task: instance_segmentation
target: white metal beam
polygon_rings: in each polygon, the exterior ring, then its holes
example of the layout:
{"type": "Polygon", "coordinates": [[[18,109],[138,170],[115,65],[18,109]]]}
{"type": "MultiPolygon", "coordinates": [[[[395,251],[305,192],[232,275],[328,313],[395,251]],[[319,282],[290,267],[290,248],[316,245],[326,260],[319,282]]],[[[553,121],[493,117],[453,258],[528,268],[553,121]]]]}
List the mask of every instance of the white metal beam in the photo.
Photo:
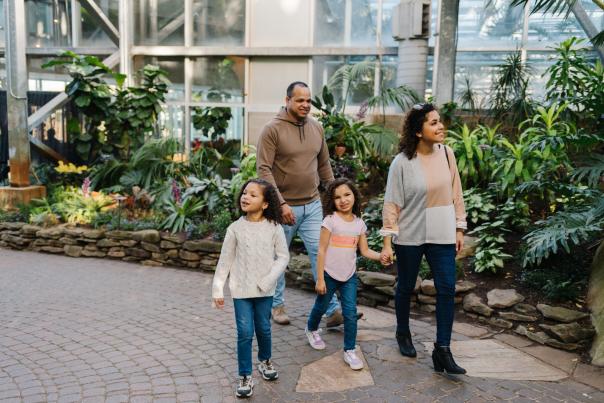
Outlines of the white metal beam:
{"type": "Polygon", "coordinates": [[[102,9],[98,6],[94,0],[80,0],[80,5],[88,11],[90,15],[100,27],[104,30],[111,40],[114,43],[119,46],[120,44],[120,33],[117,29],[105,14],[102,9]]]}

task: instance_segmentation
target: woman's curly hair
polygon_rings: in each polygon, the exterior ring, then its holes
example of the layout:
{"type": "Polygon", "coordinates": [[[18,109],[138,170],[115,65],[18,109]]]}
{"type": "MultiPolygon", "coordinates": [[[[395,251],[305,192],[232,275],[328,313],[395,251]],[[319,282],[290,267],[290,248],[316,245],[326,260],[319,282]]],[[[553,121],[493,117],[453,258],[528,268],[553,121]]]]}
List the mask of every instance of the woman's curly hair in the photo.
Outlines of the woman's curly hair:
{"type": "Polygon", "coordinates": [[[242,187],[237,200],[237,204],[240,212],[243,216],[245,213],[241,208],[241,199],[246,188],[251,183],[257,184],[263,188],[263,195],[264,201],[268,203],[268,207],[264,210],[263,215],[267,220],[275,224],[281,224],[282,220],[280,202],[276,188],[270,183],[265,180],[256,178],[246,181],[242,187]]]}
{"type": "Polygon", "coordinates": [[[437,110],[434,104],[428,103],[414,105],[406,114],[403,127],[402,134],[399,145],[399,151],[405,154],[409,160],[410,159],[414,158],[420,140],[416,134],[422,132],[423,123],[426,121],[428,113],[437,110]]]}
{"type": "Polygon", "coordinates": [[[361,214],[361,196],[359,191],[353,182],[346,178],[338,178],[328,184],[327,188],[322,198],[323,211],[324,217],[332,214],[336,211],[335,202],[335,191],[340,185],[347,185],[354,195],[354,203],[351,212],[360,218],[361,214]]]}

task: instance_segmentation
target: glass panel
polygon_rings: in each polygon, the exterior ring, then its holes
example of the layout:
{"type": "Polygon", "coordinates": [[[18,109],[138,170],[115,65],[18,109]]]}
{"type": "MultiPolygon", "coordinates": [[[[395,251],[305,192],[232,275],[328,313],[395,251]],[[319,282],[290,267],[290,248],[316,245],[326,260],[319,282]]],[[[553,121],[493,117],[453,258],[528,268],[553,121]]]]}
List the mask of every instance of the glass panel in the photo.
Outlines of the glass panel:
{"type": "MultiPolygon", "coordinates": [[[[315,94],[320,94],[323,86],[327,84],[335,72],[342,66],[354,64],[364,61],[374,61],[377,59],[372,56],[321,56],[317,57],[313,57],[313,90],[315,94]]],[[[345,83],[337,83],[337,90],[334,90],[334,96],[339,103],[348,91],[347,105],[360,105],[370,97],[374,95],[375,79],[375,70],[369,70],[352,83],[349,88],[345,83]]]]}
{"type": "Polygon", "coordinates": [[[514,50],[519,46],[522,39],[523,19],[524,12],[522,7],[510,7],[511,0],[486,1],[482,0],[460,0],[458,27],[458,47],[463,48],[473,48],[480,46],[494,48],[492,47],[514,50]]]}
{"type": "Polygon", "coordinates": [[[385,88],[396,88],[397,69],[398,61],[398,56],[383,56],[382,61],[382,67],[381,71],[382,77],[382,83],[385,88]]]}
{"type": "Polygon", "coordinates": [[[66,84],[70,82],[71,78],[68,74],[64,66],[55,66],[48,68],[41,68],[42,65],[56,58],[53,57],[27,56],[28,82],[28,89],[31,91],[42,91],[61,92],[65,90],[66,84]]]}
{"type": "Polygon", "coordinates": [[[0,90],[6,90],[6,72],[5,59],[3,54],[0,54],[0,90]]]}
{"type": "Polygon", "coordinates": [[[400,0],[383,0],[382,13],[382,25],[381,46],[398,46],[398,43],[394,39],[392,35],[392,20],[394,8],[399,4],[400,0]]]}
{"type": "Polygon", "coordinates": [[[507,55],[505,52],[458,52],[457,56],[454,88],[455,100],[459,103],[459,98],[466,89],[466,77],[470,82],[470,88],[474,91],[477,96],[476,103],[479,104],[485,101],[490,89],[494,72],[497,66],[503,63],[507,55]]]}
{"type": "Polygon", "coordinates": [[[184,1],[166,0],[135,0],[133,5],[134,11],[134,45],[184,45],[184,24],[185,20],[184,7],[184,1]]]}
{"type": "MultiPolygon", "coordinates": [[[[243,137],[244,125],[244,107],[231,107],[232,117],[230,121],[224,137],[226,141],[233,140],[241,141],[243,137]]],[[[202,142],[209,141],[210,139],[203,131],[195,129],[192,122],[191,125],[191,138],[193,142],[197,139],[202,142]]],[[[195,115],[197,108],[191,108],[191,113],[192,117],[195,115]]],[[[190,121],[193,122],[193,117],[190,121]]]]}
{"type": "MultiPolygon", "coordinates": [[[[81,30],[80,45],[85,46],[97,46],[99,47],[116,46],[109,38],[105,32],[91,17],[88,13],[85,8],[81,7],[81,30]]],[[[119,0],[95,0],[95,2],[109,19],[115,27],[119,29],[119,0]]]]}
{"type": "Polygon", "coordinates": [[[376,28],[378,0],[317,0],[315,12],[315,26],[314,31],[315,45],[320,46],[376,46],[376,28]]]}
{"type": "Polygon", "coordinates": [[[553,52],[527,52],[527,62],[532,70],[531,76],[528,87],[529,92],[534,99],[543,99],[546,92],[547,77],[544,75],[548,67],[554,62],[553,58],[556,54],[553,52]]]}
{"type": "Polygon", "coordinates": [[[158,66],[163,70],[167,72],[167,76],[171,83],[169,86],[169,91],[166,97],[166,100],[171,101],[185,101],[184,86],[184,58],[157,57],[149,56],[144,56],[144,64],[135,66],[137,70],[143,67],[147,64],[158,66]]]}
{"type": "Polygon", "coordinates": [[[556,15],[549,13],[543,13],[539,12],[534,14],[529,17],[528,36],[528,46],[552,46],[572,36],[580,38],[586,38],[585,33],[572,13],[566,19],[564,13],[556,15]]]}
{"type": "Polygon", "coordinates": [[[426,72],[426,76],[425,97],[429,97],[433,95],[432,89],[433,81],[433,74],[434,56],[432,55],[428,55],[427,59],[426,72]]]}
{"type": "Polygon", "coordinates": [[[0,47],[4,47],[5,45],[5,30],[4,26],[5,22],[4,13],[4,6],[3,1],[5,0],[0,0],[0,47]]]}
{"type": "Polygon", "coordinates": [[[223,45],[243,46],[245,35],[245,0],[194,0],[193,5],[193,41],[194,45],[212,46],[223,45]]]}
{"type": "Polygon", "coordinates": [[[582,4],[588,15],[589,15],[592,22],[599,31],[604,30],[604,10],[597,6],[593,0],[582,0],[582,4]]]}
{"type": "Polygon", "coordinates": [[[165,105],[158,118],[158,125],[161,129],[160,136],[164,138],[171,137],[178,139],[181,146],[181,152],[184,152],[184,142],[185,137],[184,128],[184,113],[185,107],[180,105],[165,105]]]}
{"type": "Polygon", "coordinates": [[[194,59],[192,97],[192,102],[215,102],[238,103],[243,102],[245,67],[245,59],[240,57],[204,57],[194,59]]]}
{"type": "Polygon", "coordinates": [[[50,47],[71,46],[71,2],[68,0],[58,0],[51,2],[44,0],[26,0],[27,39],[28,46],[41,48],[42,47],[50,47]]]}

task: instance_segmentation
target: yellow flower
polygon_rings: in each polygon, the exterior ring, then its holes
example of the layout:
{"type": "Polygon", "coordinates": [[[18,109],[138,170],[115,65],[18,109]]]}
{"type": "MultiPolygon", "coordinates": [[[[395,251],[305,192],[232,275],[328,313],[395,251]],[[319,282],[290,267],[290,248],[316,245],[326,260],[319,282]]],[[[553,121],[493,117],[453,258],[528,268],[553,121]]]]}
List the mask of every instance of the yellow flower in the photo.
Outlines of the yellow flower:
{"type": "Polygon", "coordinates": [[[59,173],[64,174],[68,174],[73,173],[80,174],[88,170],[89,168],[85,165],[81,166],[77,166],[72,163],[64,164],[63,161],[59,161],[58,166],[54,169],[59,173]]]}

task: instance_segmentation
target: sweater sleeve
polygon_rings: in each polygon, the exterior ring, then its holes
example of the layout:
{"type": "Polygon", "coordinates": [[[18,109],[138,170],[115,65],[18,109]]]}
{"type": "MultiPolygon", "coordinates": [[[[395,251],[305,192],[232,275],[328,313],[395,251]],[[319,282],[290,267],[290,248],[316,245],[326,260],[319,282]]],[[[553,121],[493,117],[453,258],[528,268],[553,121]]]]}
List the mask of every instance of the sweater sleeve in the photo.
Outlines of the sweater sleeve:
{"type": "Polygon", "coordinates": [[[325,185],[333,181],[334,177],[330,161],[328,146],[325,139],[323,130],[321,127],[320,131],[322,139],[322,146],[317,158],[318,158],[318,172],[321,182],[325,185]]]}
{"type": "Polygon", "coordinates": [[[262,292],[268,292],[277,282],[278,279],[286,269],[289,261],[289,253],[284,231],[281,225],[276,225],[276,229],[273,236],[276,260],[274,260],[269,274],[258,281],[258,286],[262,292]]]}
{"type": "Polygon", "coordinates": [[[227,230],[223,243],[219,260],[214,274],[212,289],[212,298],[224,298],[224,285],[235,261],[236,253],[236,237],[233,230],[233,223],[227,230]]]}
{"type": "Polygon", "coordinates": [[[277,141],[276,136],[272,128],[267,125],[262,130],[257,145],[257,161],[256,168],[258,177],[267,181],[273,185],[277,191],[278,199],[279,197],[280,204],[286,203],[278,188],[274,177],[272,171],[277,148],[277,141]]]}
{"type": "Polygon", "coordinates": [[[455,155],[451,149],[447,145],[446,150],[448,154],[451,162],[449,167],[451,171],[452,183],[452,193],[456,219],[456,228],[459,229],[466,230],[467,226],[465,206],[463,198],[463,191],[462,191],[460,175],[457,167],[455,155]]]}
{"type": "Polygon", "coordinates": [[[387,181],[382,214],[383,222],[383,229],[395,232],[398,232],[398,222],[400,213],[404,206],[404,199],[403,176],[402,168],[399,162],[400,157],[396,157],[391,164],[389,170],[387,181]]]}

